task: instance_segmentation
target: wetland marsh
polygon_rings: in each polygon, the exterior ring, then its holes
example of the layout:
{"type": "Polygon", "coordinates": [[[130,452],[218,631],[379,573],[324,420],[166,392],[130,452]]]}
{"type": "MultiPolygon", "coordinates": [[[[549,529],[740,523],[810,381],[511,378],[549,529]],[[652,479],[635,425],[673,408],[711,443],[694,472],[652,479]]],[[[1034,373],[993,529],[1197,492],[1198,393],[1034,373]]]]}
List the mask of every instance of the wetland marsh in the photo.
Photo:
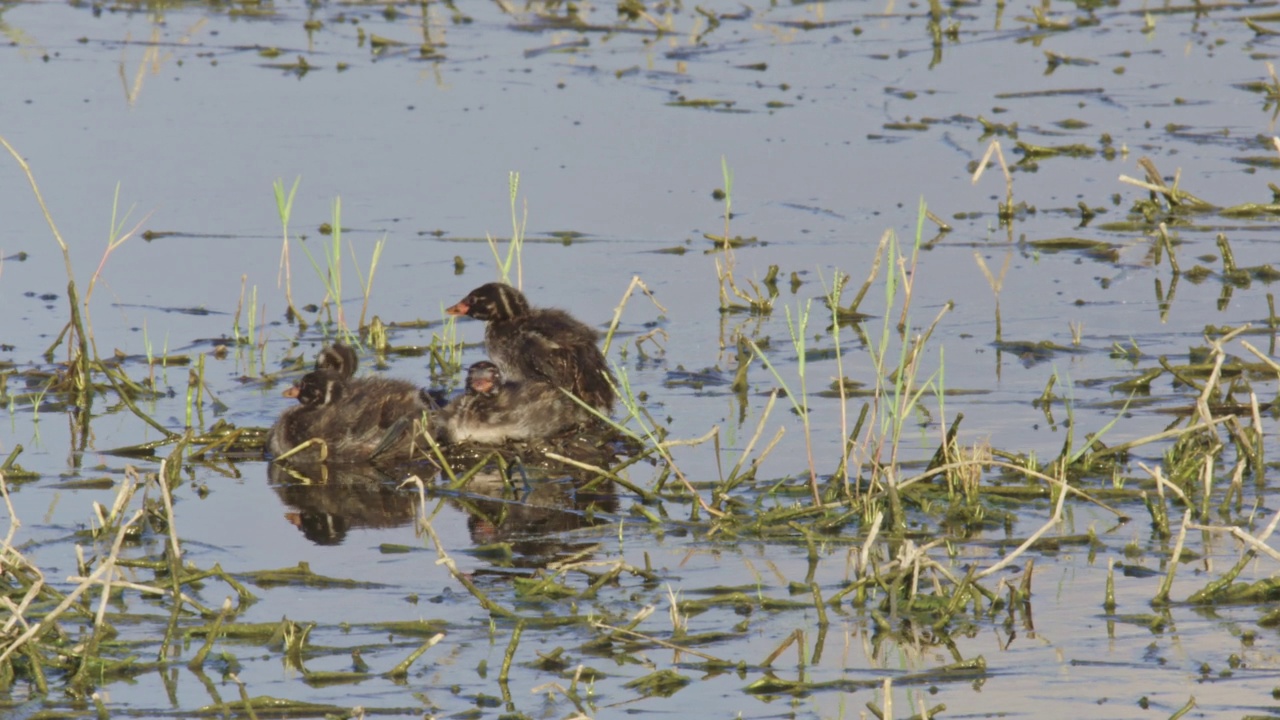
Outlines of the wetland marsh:
{"type": "Polygon", "coordinates": [[[0,440],[7,518],[0,569],[0,715],[47,716],[798,717],[1280,717],[1280,644],[1275,628],[1277,399],[1275,269],[1279,14],[1276,3],[637,3],[7,3],[0,9],[0,135],[30,167],[0,153],[0,375],[8,422],[0,440]],[[610,336],[607,353],[633,401],[615,416],[636,438],[640,460],[603,469],[487,464],[455,483],[427,465],[290,472],[252,449],[289,401],[279,395],[335,337],[360,340],[362,370],[456,391],[465,364],[482,358],[480,323],[452,323],[443,310],[477,285],[500,278],[505,270],[538,305],[562,307],[610,336]]]}

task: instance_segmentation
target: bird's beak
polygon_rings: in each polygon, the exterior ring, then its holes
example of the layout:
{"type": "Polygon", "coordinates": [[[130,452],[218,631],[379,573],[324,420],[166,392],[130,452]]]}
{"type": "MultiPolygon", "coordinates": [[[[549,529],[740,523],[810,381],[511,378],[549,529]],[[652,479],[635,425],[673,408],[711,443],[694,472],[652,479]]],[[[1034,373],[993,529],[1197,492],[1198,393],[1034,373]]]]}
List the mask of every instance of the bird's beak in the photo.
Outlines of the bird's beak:
{"type": "Polygon", "coordinates": [[[282,396],[288,398],[295,398],[299,396],[300,392],[300,387],[297,385],[292,385],[282,392],[282,396]]]}
{"type": "Polygon", "coordinates": [[[470,308],[470,307],[465,301],[461,301],[446,309],[446,313],[452,316],[459,316],[466,315],[470,308]]]}

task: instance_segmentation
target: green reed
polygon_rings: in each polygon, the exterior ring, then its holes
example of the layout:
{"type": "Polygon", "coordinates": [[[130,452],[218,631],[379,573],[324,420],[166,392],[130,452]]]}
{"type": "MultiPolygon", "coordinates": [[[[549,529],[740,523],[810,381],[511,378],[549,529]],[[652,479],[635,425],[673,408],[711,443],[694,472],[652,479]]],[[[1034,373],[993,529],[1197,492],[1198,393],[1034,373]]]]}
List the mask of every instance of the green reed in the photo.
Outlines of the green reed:
{"type": "Polygon", "coordinates": [[[717,274],[720,309],[721,313],[748,313],[767,317],[772,311],[774,301],[778,293],[776,287],[770,279],[763,291],[753,279],[747,281],[750,291],[743,289],[738,283],[735,276],[736,259],[734,248],[747,242],[742,237],[730,237],[730,222],[733,216],[733,194],[734,176],[727,163],[727,158],[721,157],[723,191],[723,236],[707,236],[718,248],[723,250],[723,261],[717,257],[715,264],[717,274]]]}
{"type": "Polygon", "coordinates": [[[355,257],[354,248],[351,248],[353,264],[362,293],[362,303],[358,327],[364,328],[369,305],[370,295],[372,291],[374,277],[383,251],[386,243],[386,235],[375,243],[370,261],[370,265],[367,277],[361,273],[359,262],[355,257]]]}
{"type": "Polygon", "coordinates": [[[506,249],[505,258],[498,248],[498,241],[490,235],[486,235],[489,246],[499,271],[499,280],[518,288],[523,287],[522,253],[528,217],[528,207],[526,199],[522,214],[518,214],[519,173],[512,170],[509,174],[509,199],[512,228],[512,234],[506,249]],[[515,270],[515,283],[511,278],[513,266],[515,270]]]}
{"type": "Polygon", "coordinates": [[[282,246],[277,285],[283,285],[285,293],[288,316],[297,319],[304,329],[305,322],[295,306],[292,296],[292,281],[291,274],[289,225],[294,201],[301,179],[300,175],[294,181],[287,194],[282,180],[278,179],[273,182],[273,189],[277,211],[281,223],[282,233],[282,246]]]}
{"type": "Polygon", "coordinates": [[[321,304],[322,310],[327,312],[329,321],[338,337],[357,344],[359,340],[355,330],[364,328],[374,278],[385,244],[385,237],[375,243],[367,275],[363,274],[353,246],[349,248],[357,281],[360,286],[363,300],[359,319],[355,329],[348,325],[342,295],[343,281],[341,204],[341,198],[334,198],[330,221],[321,229],[328,234],[330,240],[322,245],[324,254],[324,266],[320,264],[304,242],[300,245],[325,289],[325,297],[321,304]]]}
{"type": "Polygon", "coordinates": [[[797,374],[799,382],[799,394],[793,392],[775,366],[754,340],[747,341],[755,354],[763,363],[779,384],[792,404],[793,410],[801,419],[804,435],[809,474],[809,485],[815,507],[822,503],[813,451],[807,388],[806,368],[808,325],[811,308],[811,301],[807,301],[797,309],[794,318],[790,307],[786,307],[786,319],[792,345],[797,354],[797,374]]]}

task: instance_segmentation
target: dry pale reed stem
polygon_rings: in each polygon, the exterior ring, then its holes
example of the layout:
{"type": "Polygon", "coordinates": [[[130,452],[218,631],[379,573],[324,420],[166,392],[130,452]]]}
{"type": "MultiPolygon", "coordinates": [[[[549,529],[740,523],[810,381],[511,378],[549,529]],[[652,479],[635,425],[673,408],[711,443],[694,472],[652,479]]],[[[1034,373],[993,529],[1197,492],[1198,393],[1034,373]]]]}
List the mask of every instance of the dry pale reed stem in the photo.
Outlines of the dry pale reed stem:
{"type": "MultiPolygon", "coordinates": [[[[989,567],[976,573],[973,577],[975,581],[993,574],[1008,566],[1018,557],[1035,544],[1043,535],[1060,522],[1064,503],[1067,493],[1064,491],[1059,493],[1059,497],[1052,514],[1048,521],[1017,548],[1001,560],[989,567]]],[[[1067,483],[1063,482],[1064,489],[1067,483]]]]}
{"type": "Polygon", "coordinates": [[[1240,344],[1247,349],[1280,376],[1280,364],[1277,363],[1268,356],[1256,348],[1247,341],[1242,340],[1240,344]]]}
{"type": "Polygon", "coordinates": [[[1149,474],[1155,481],[1157,485],[1158,495],[1161,501],[1164,502],[1164,490],[1167,486],[1184,504],[1190,504],[1189,500],[1179,487],[1165,479],[1162,472],[1162,467],[1157,465],[1154,469],[1139,461],[1139,467],[1149,474]]]}
{"type": "Polygon", "coordinates": [[[705,659],[712,662],[725,662],[721,658],[684,646],[669,642],[625,628],[621,628],[598,622],[593,622],[592,626],[598,629],[607,630],[612,633],[625,635],[634,639],[642,640],[663,647],[705,659]]]}
{"type": "Polygon", "coordinates": [[[620,322],[621,315],[635,290],[639,288],[663,314],[667,314],[667,310],[656,298],[644,282],[636,275],[632,279],[620,302],[615,308],[613,317],[606,333],[602,352],[607,355],[615,332],[620,322]]]}
{"type": "Polygon", "coordinates": [[[88,588],[100,581],[103,575],[111,571],[115,566],[115,559],[128,529],[144,514],[144,510],[137,510],[127,522],[121,525],[118,531],[110,554],[99,566],[97,570],[69,593],[59,605],[42,618],[40,622],[33,626],[12,642],[0,655],[0,665],[32,638],[42,632],[67,610],[88,588]]]}
{"type": "Polygon", "coordinates": [[[1229,533],[1255,550],[1266,555],[1276,561],[1280,561],[1280,552],[1270,546],[1267,541],[1280,523],[1280,510],[1278,510],[1262,534],[1258,536],[1251,535],[1239,527],[1229,526],[1216,526],[1192,524],[1189,529],[1214,532],[1224,532],[1229,533]]]}
{"type": "Polygon", "coordinates": [[[1164,604],[1168,602],[1169,595],[1176,572],[1188,529],[1190,525],[1191,510],[1188,508],[1184,513],[1177,538],[1169,562],[1169,570],[1153,602],[1164,604]]]}

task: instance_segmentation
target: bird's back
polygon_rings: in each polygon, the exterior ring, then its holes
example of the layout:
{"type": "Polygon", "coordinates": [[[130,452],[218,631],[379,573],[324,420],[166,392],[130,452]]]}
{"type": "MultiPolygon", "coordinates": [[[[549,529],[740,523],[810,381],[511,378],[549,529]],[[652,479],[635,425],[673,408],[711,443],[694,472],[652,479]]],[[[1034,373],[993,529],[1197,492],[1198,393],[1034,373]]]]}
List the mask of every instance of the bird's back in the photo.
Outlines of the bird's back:
{"type": "Polygon", "coordinates": [[[612,375],[598,344],[598,332],[562,310],[550,308],[534,310],[510,320],[490,322],[486,330],[486,348],[490,356],[501,366],[506,377],[514,381],[540,380],[570,391],[594,407],[607,411],[612,409],[615,398],[610,382],[612,375]]]}

